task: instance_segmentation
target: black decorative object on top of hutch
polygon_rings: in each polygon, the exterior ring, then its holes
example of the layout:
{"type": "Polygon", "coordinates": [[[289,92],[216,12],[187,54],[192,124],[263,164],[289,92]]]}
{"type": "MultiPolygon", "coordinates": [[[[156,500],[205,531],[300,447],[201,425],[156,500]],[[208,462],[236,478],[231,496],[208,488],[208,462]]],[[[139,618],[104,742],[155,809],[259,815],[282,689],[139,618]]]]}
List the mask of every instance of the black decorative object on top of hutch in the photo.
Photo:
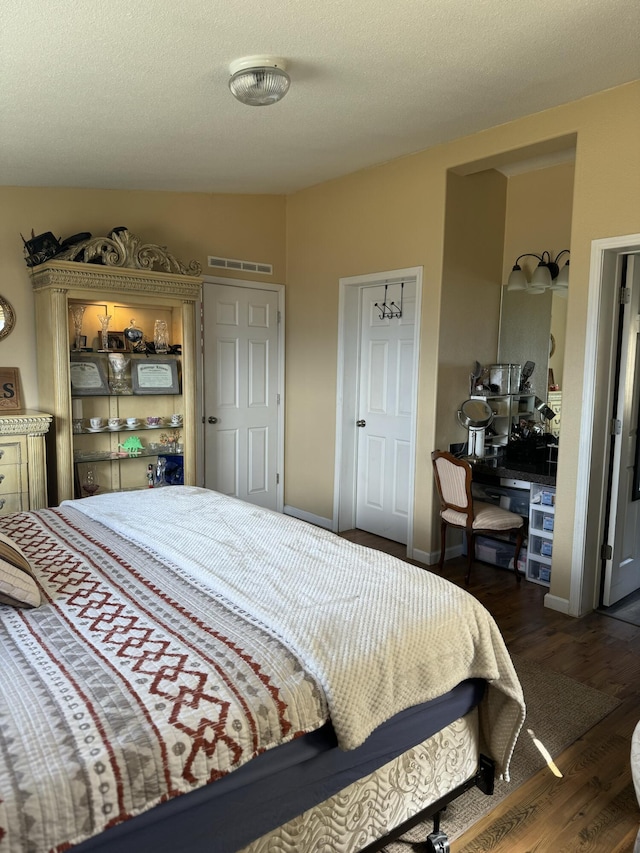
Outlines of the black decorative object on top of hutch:
{"type": "Polygon", "coordinates": [[[181,457],[185,484],[196,484],[196,309],[202,282],[196,262],[186,267],[163,247],[143,243],[125,229],[117,229],[107,237],[85,239],[54,259],[30,268],[35,300],[39,389],[42,408],[53,415],[52,436],[54,444],[49,451],[49,505],[91,493],[80,486],[88,479],[102,492],[146,487],[148,466],[159,456],[173,453],[181,457]],[[140,362],[147,362],[147,354],[139,348],[102,348],[105,324],[115,340],[126,340],[124,331],[133,325],[151,342],[157,320],[165,324],[172,347],[166,356],[148,356],[148,362],[162,362],[154,372],[159,386],[140,388],[140,362]]]}

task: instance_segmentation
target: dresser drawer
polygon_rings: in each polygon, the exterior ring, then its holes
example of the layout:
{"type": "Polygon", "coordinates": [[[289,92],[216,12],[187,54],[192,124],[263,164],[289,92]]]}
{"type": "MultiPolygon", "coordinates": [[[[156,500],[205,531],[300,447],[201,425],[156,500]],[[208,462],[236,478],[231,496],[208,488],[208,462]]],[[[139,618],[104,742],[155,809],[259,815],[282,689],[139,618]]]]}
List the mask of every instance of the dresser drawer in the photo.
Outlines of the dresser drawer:
{"type": "Polygon", "coordinates": [[[0,467],[7,465],[19,465],[27,462],[26,441],[24,438],[16,438],[11,440],[4,440],[0,442],[0,467]]]}
{"type": "Polygon", "coordinates": [[[11,464],[0,465],[0,497],[6,496],[11,493],[28,491],[28,486],[27,465],[11,464]]]}
{"type": "Polygon", "coordinates": [[[29,509],[29,495],[27,491],[7,494],[0,494],[0,516],[7,515],[16,512],[25,511],[29,509]]]}

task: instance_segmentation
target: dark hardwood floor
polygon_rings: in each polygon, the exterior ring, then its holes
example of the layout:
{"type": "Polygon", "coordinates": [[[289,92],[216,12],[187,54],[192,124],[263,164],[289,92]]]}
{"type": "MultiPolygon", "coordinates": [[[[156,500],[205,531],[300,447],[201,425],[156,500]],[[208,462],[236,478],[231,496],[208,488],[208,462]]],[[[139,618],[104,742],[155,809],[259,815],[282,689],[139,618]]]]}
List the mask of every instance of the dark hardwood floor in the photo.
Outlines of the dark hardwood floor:
{"type": "MultiPolygon", "coordinates": [[[[526,782],[451,845],[452,853],[613,853],[631,853],[640,823],[640,813],[633,786],[629,762],[631,735],[640,718],[640,628],[595,612],[577,620],[543,607],[544,587],[524,581],[517,585],[512,573],[476,562],[469,589],[492,613],[511,652],[528,658],[620,699],[620,705],[557,758],[565,776],[559,780],[545,769],[526,782]]],[[[359,531],[349,531],[341,535],[364,546],[382,550],[404,559],[405,546],[359,531]]],[[[446,562],[442,574],[457,585],[464,586],[466,557],[446,562]]],[[[437,566],[425,567],[438,573],[437,566]]]]}

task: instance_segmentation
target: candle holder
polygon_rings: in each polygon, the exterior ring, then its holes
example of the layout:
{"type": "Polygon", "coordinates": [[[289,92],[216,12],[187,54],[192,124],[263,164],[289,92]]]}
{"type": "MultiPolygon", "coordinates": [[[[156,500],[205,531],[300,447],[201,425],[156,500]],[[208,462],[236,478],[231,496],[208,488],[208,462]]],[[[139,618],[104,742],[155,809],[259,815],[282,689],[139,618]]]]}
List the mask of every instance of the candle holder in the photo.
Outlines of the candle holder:
{"type": "Polygon", "coordinates": [[[74,326],[75,338],[73,350],[75,352],[80,352],[82,348],[81,346],[82,330],[83,317],[86,309],[86,305],[70,305],[69,308],[72,318],[74,326]]]}
{"type": "Polygon", "coordinates": [[[97,481],[97,477],[95,469],[93,466],[88,466],[84,474],[81,486],[84,493],[89,496],[94,495],[99,490],[100,486],[97,481]]]}
{"type": "Polygon", "coordinates": [[[97,317],[101,325],[101,341],[102,345],[99,351],[102,352],[109,352],[108,333],[109,323],[111,319],[111,315],[103,315],[99,314],[97,317]]]}

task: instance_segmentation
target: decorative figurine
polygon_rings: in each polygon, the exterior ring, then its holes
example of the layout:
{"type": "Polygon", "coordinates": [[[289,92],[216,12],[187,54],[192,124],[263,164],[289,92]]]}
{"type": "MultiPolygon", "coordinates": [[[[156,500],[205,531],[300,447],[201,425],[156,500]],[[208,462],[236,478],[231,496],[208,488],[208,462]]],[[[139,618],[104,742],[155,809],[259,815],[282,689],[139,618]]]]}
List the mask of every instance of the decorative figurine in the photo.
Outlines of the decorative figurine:
{"type": "Polygon", "coordinates": [[[143,449],[143,446],[139,437],[135,436],[129,436],[123,444],[118,444],[118,447],[122,448],[129,456],[138,456],[143,449]]]}
{"type": "Polygon", "coordinates": [[[147,474],[148,488],[154,488],[154,476],[153,465],[149,462],[147,469],[147,474]]]}

